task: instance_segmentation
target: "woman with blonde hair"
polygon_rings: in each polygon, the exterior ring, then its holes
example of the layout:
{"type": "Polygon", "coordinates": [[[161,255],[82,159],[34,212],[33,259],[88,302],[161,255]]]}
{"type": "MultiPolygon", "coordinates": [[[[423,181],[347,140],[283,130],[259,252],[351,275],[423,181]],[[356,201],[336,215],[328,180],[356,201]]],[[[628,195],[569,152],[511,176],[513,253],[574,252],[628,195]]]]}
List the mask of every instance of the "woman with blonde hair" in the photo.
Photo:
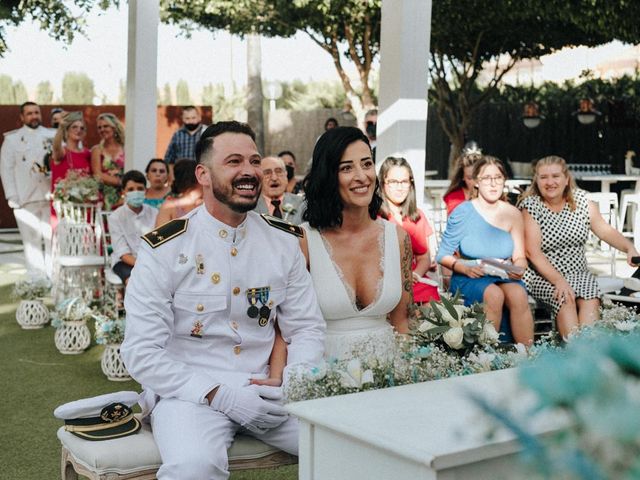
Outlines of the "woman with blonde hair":
{"type": "Polygon", "coordinates": [[[94,146],[91,151],[91,161],[92,169],[95,175],[103,184],[104,210],[110,210],[120,201],[121,178],[124,171],[125,161],[124,143],[125,141],[124,126],[114,114],[110,113],[102,113],[97,118],[97,126],[98,132],[101,138],[100,143],[94,146]]]}
{"type": "Polygon", "coordinates": [[[507,176],[504,166],[497,158],[482,155],[475,163],[473,168],[474,192],[471,200],[463,203],[455,209],[449,217],[437,256],[437,261],[453,272],[449,288],[454,293],[459,291],[464,297],[465,304],[484,303],[486,316],[496,329],[507,333],[511,330],[514,340],[527,346],[533,342],[533,320],[527,299],[527,293],[521,278],[527,263],[524,244],[524,227],[521,215],[517,209],[504,200],[504,186],[507,176]],[[512,268],[505,267],[505,277],[498,276],[493,272],[486,272],[481,260],[510,263],[512,268]]]}
{"type": "Polygon", "coordinates": [[[549,156],[541,159],[535,164],[533,182],[521,198],[519,205],[524,219],[526,251],[530,266],[525,273],[524,280],[531,295],[552,310],[559,333],[565,338],[577,327],[594,323],[599,317],[600,293],[595,276],[588,271],[585,247],[590,232],[615,248],[626,253],[628,263],[632,265],[632,257],[639,255],[633,244],[604,220],[595,203],[588,200],[584,191],[577,188],[574,180],[567,168],[565,160],[557,156],[549,156]]]}
{"type": "MultiPolygon", "coordinates": [[[[57,183],[66,177],[70,170],[74,170],[89,175],[91,172],[90,154],[89,150],[83,147],[82,143],[86,135],[86,125],[81,112],[77,111],[67,113],[63,118],[54,137],[52,148],[51,162],[50,166],[51,172],[51,187],[53,192],[57,183]]],[[[55,212],[52,206],[51,210],[52,220],[52,226],[56,227],[57,221],[55,212]]]]}
{"type": "Polygon", "coordinates": [[[443,199],[446,205],[448,216],[461,203],[470,199],[474,191],[473,166],[482,156],[480,150],[476,149],[470,150],[465,150],[456,161],[456,168],[449,187],[445,193],[443,199]]]}

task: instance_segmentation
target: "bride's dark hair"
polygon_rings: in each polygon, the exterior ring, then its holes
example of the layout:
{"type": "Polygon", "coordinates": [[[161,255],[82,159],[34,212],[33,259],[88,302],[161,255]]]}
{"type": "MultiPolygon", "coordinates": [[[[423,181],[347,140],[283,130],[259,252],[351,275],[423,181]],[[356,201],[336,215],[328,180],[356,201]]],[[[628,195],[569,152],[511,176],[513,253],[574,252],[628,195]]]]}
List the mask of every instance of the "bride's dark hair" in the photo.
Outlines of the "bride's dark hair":
{"type": "MultiPolygon", "coordinates": [[[[307,221],[311,227],[319,229],[338,227],[342,225],[342,216],[343,204],[339,194],[338,181],[339,162],[348,146],[356,141],[362,141],[370,148],[368,137],[359,129],[354,127],[337,127],[326,132],[318,139],[314,148],[311,169],[304,179],[303,184],[307,207],[303,215],[303,220],[307,221]]],[[[368,208],[370,217],[376,220],[382,201],[379,191],[379,185],[376,178],[376,187],[370,204],[368,208]]]]}

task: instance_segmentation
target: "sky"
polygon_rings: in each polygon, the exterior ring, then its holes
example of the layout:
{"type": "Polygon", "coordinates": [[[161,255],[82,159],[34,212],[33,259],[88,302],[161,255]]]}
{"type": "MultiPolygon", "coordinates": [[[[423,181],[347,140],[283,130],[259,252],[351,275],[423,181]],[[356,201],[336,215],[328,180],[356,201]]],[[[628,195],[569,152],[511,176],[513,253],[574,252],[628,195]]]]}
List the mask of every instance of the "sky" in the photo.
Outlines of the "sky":
{"type": "MultiPolygon", "coordinates": [[[[0,61],[0,74],[10,75],[14,81],[22,80],[30,93],[35,91],[36,86],[40,81],[49,80],[58,95],[64,73],[69,71],[86,72],[94,81],[97,97],[105,95],[111,99],[117,99],[120,79],[126,79],[127,32],[128,18],[126,4],[118,9],[112,8],[100,14],[94,12],[87,17],[87,37],[78,36],[70,46],[52,39],[44,32],[40,31],[37,23],[25,22],[17,27],[7,28],[6,35],[10,51],[0,61]]],[[[221,83],[229,85],[232,79],[240,86],[246,84],[246,53],[245,42],[236,36],[232,37],[226,32],[195,31],[190,39],[184,38],[177,27],[161,24],[159,28],[158,47],[158,84],[161,88],[167,81],[173,88],[179,79],[188,80],[192,96],[199,95],[203,85],[221,83]]],[[[337,81],[338,77],[331,58],[305,34],[299,34],[289,39],[262,39],[262,70],[264,80],[328,80],[337,81]]]]}
{"type": "MultiPolygon", "coordinates": [[[[70,46],[54,40],[40,30],[38,24],[28,22],[6,30],[10,51],[0,61],[0,74],[10,75],[14,81],[22,80],[33,98],[38,82],[50,80],[55,93],[59,96],[63,74],[70,71],[85,72],[93,79],[97,96],[117,101],[120,80],[126,78],[127,26],[127,7],[126,3],[117,10],[114,6],[105,12],[93,12],[87,18],[87,37],[78,36],[70,46]]],[[[192,97],[198,98],[203,85],[222,83],[228,88],[233,80],[239,87],[246,83],[246,54],[245,42],[224,32],[195,31],[191,38],[184,37],[177,27],[161,24],[159,28],[158,51],[158,85],[161,89],[167,82],[174,88],[178,80],[187,79],[192,97]]],[[[288,39],[262,39],[262,64],[264,80],[291,81],[295,79],[310,81],[339,80],[331,58],[304,33],[288,39]]],[[[594,49],[581,48],[563,51],[542,58],[544,79],[557,81],[577,77],[585,68],[591,68],[628,48],[617,42],[594,49]]],[[[349,62],[342,62],[355,79],[355,68],[349,62]]]]}

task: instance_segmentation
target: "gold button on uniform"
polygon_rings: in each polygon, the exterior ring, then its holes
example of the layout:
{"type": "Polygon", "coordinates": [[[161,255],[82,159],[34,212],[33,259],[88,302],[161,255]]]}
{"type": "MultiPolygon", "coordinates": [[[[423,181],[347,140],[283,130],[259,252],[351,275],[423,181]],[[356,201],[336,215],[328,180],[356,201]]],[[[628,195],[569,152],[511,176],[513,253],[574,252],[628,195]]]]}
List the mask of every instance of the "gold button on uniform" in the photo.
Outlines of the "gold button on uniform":
{"type": "Polygon", "coordinates": [[[230,252],[233,257],[237,256],[238,252],[237,248],[233,247],[230,252]]]}
{"type": "Polygon", "coordinates": [[[204,306],[203,304],[199,304],[196,306],[196,310],[199,312],[205,311],[204,310],[204,306]]]}
{"type": "Polygon", "coordinates": [[[240,288],[239,287],[235,287],[233,290],[233,294],[235,295],[239,295],[240,292],[240,288]]]}
{"type": "Polygon", "coordinates": [[[226,238],[228,234],[228,232],[226,230],[222,229],[220,230],[219,231],[219,236],[222,238],[226,238]]]}
{"type": "Polygon", "coordinates": [[[231,323],[232,328],[236,330],[237,330],[239,325],[238,324],[238,323],[234,321],[234,322],[231,323]]]}
{"type": "Polygon", "coordinates": [[[234,350],[233,348],[235,354],[238,355],[241,353],[241,347],[238,345],[234,346],[234,350]]]}
{"type": "Polygon", "coordinates": [[[220,282],[221,278],[220,274],[218,273],[213,273],[211,276],[211,280],[213,284],[217,284],[220,282]]]}

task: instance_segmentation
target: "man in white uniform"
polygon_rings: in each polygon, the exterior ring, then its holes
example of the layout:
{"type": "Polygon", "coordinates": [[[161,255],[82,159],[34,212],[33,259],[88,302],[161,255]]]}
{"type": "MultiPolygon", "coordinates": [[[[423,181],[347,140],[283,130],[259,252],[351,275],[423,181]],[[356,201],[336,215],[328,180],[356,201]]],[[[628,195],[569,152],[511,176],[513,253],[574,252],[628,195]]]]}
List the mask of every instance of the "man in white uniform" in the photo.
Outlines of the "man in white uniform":
{"type": "Polygon", "coordinates": [[[45,274],[51,277],[51,243],[50,206],[47,196],[50,190],[50,178],[44,166],[44,157],[50,150],[55,130],[46,128],[41,125],[41,114],[39,106],[31,101],[21,105],[20,118],[23,124],[21,128],[5,133],[0,155],[0,175],[6,199],[13,210],[22,240],[28,273],[32,275],[45,274]]]}
{"type": "Polygon", "coordinates": [[[290,453],[297,454],[298,426],[296,419],[288,417],[280,402],[282,395],[280,387],[249,385],[250,377],[267,377],[269,358],[274,344],[276,319],[287,346],[287,370],[294,365],[314,365],[322,360],[325,326],[298,241],[302,229],[269,216],[261,216],[252,211],[259,197],[262,174],[254,133],[248,125],[237,122],[220,122],[207,128],[196,148],[197,177],[204,190],[204,204],[182,218],[174,220],[145,235],[126,292],[127,328],[121,352],[130,374],[145,388],[141,402],[145,414],[150,411],[153,431],[163,462],[158,479],[228,479],[227,450],[237,432],[242,431],[290,453]]]}

